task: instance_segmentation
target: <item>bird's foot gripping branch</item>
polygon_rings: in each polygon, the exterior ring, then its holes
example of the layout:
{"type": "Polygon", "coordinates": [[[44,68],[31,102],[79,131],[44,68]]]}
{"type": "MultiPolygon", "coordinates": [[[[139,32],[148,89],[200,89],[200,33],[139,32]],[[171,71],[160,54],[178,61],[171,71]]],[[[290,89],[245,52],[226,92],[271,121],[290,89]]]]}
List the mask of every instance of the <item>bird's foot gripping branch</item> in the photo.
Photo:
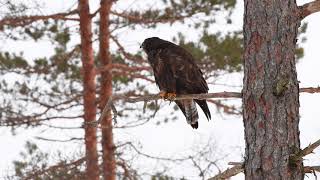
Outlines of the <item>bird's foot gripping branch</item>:
{"type": "Polygon", "coordinates": [[[171,101],[175,100],[177,95],[175,94],[177,93],[170,93],[162,91],[159,93],[159,95],[160,97],[165,100],[170,100],[171,101]]]}

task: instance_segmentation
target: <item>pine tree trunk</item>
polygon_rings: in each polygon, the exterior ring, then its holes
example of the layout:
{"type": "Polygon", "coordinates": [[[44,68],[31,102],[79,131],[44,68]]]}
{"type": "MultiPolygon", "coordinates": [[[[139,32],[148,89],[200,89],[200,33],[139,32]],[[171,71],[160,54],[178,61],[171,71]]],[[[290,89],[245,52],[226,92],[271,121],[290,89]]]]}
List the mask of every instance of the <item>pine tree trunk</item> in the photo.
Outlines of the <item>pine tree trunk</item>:
{"type": "MultiPolygon", "coordinates": [[[[105,180],[116,180],[116,174],[115,150],[113,139],[112,122],[112,118],[110,110],[105,117],[101,122],[102,130],[102,150],[103,154],[102,156],[103,162],[102,166],[103,176],[105,180]]],[[[102,66],[106,66],[112,63],[109,51],[109,41],[110,37],[109,26],[110,22],[109,21],[110,10],[112,5],[112,0],[101,0],[100,5],[100,61],[102,66]]],[[[101,111],[102,111],[108,99],[112,94],[112,75],[110,70],[101,72],[101,79],[100,102],[100,107],[101,111]]]]}
{"type": "Polygon", "coordinates": [[[83,66],[83,79],[84,95],[84,110],[85,132],[85,139],[86,161],[86,179],[95,180],[99,180],[99,170],[98,161],[97,146],[96,127],[89,123],[96,120],[96,98],[95,94],[96,89],[95,78],[96,75],[94,63],[94,57],[92,45],[92,40],[91,19],[89,9],[89,4],[88,0],[79,0],[80,29],[81,39],[81,58],[83,66]]]}
{"type": "Polygon", "coordinates": [[[298,9],[295,0],[281,0],[267,1],[245,0],[244,29],[244,45],[245,49],[244,60],[243,116],[244,120],[246,146],[245,175],[246,179],[288,179],[292,180],[304,178],[302,162],[290,162],[290,154],[297,152],[300,146],[299,137],[299,85],[297,79],[295,60],[295,52],[297,33],[300,21],[297,15],[298,9]]]}

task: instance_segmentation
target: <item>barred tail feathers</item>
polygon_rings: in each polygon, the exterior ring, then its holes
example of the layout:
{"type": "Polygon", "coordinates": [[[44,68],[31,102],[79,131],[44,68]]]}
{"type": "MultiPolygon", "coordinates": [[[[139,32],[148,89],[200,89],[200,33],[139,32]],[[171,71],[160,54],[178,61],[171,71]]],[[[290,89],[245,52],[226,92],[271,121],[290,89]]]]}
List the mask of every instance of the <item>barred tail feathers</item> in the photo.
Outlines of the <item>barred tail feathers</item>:
{"type": "Polygon", "coordinates": [[[190,124],[192,128],[197,129],[198,127],[198,120],[199,118],[196,106],[196,103],[192,100],[178,100],[180,101],[175,101],[176,103],[179,107],[185,116],[188,124],[190,124]]]}
{"type": "Polygon", "coordinates": [[[208,120],[212,119],[211,118],[210,110],[209,110],[206,100],[195,100],[195,101],[200,107],[203,111],[208,120]]]}

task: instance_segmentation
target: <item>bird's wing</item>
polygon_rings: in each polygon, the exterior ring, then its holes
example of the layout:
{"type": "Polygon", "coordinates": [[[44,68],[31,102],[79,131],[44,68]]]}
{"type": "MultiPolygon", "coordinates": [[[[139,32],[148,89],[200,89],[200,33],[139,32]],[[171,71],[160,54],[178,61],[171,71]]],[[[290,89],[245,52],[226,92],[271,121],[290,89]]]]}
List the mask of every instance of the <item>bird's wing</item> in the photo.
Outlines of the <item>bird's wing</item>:
{"type": "Polygon", "coordinates": [[[159,50],[155,50],[149,53],[148,56],[148,60],[150,63],[153,69],[154,74],[156,83],[159,86],[160,90],[167,92],[174,93],[176,92],[176,79],[172,77],[174,77],[174,72],[172,71],[171,64],[167,61],[166,57],[161,55],[163,52],[160,48],[159,50]]]}
{"type": "Polygon", "coordinates": [[[200,69],[196,64],[192,56],[192,55],[182,48],[177,46],[172,47],[162,50],[159,54],[160,59],[163,59],[167,66],[165,67],[170,68],[170,69],[172,76],[176,81],[177,88],[180,88],[180,91],[187,91],[184,93],[204,93],[208,92],[208,87],[206,82],[200,69]]]}
{"type": "MultiPolygon", "coordinates": [[[[191,54],[182,48],[177,46],[168,48],[159,53],[159,57],[165,60],[165,63],[168,64],[167,67],[170,68],[170,74],[176,81],[176,92],[182,94],[191,94],[208,93],[208,86],[199,67],[196,64],[191,54]]],[[[201,108],[205,114],[208,119],[211,119],[211,116],[206,100],[194,100],[201,108]]],[[[178,105],[180,109],[182,108],[178,105]]]]}

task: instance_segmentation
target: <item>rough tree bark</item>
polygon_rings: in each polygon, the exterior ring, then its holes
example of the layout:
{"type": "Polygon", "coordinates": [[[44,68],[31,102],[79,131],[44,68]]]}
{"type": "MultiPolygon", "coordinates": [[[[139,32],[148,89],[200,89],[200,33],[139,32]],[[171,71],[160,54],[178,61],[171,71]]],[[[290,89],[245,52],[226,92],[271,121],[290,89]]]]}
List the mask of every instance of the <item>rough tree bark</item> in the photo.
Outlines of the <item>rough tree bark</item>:
{"type": "Polygon", "coordinates": [[[245,48],[244,61],[243,116],[244,120],[246,145],[245,174],[246,179],[304,179],[303,166],[302,162],[294,162],[290,160],[290,155],[297,152],[300,148],[299,135],[299,85],[297,79],[295,60],[295,51],[297,34],[300,23],[298,8],[295,0],[279,0],[267,1],[245,0],[244,29],[244,44],[245,48]]]}
{"type": "MultiPolygon", "coordinates": [[[[103,176],[105,180],[116,180],[116,171],[115,152],[115,148],[113,140],[112,122],[112,118],[110,109],[101,121],[102,131],[102,150],[103,154],[102,157],[103,161],[102,168],[103,172],[103,176]]],[[[100,34],[99,38],[100,42],[100,58],[101,66],[104,67],[110,65],[112,63],[109,51],[109,42],[110,36],[109,27],[110,23],[109,18],[110,12],[112,5],[113,0],[101,0],[100,5],[100,34]]],[[[112,95],[112,73],[108,70],[101,72],[101,78],[100,101],[100,105],[101,113],[108,100],[112,95]]]]}
{"type": "Polygon", "coordinates": [[[86,160],[86,179],[95,180],[99,180],[99,170],[98,161],[97,146],[96,127],[89,123],[96,120],[96,96],[95,89],[96,91],[95,77],[96,75],[94,63],[94,57],[92,45],[92,36],[91,19],[89,9],[89,4],[88,0],[79,0],[80,29],[81,39],[81,57],[83,68],[83,84],[84,90],[83,94],[84,100],[84,110],[85,132],[85,138],[86,160]]]}

